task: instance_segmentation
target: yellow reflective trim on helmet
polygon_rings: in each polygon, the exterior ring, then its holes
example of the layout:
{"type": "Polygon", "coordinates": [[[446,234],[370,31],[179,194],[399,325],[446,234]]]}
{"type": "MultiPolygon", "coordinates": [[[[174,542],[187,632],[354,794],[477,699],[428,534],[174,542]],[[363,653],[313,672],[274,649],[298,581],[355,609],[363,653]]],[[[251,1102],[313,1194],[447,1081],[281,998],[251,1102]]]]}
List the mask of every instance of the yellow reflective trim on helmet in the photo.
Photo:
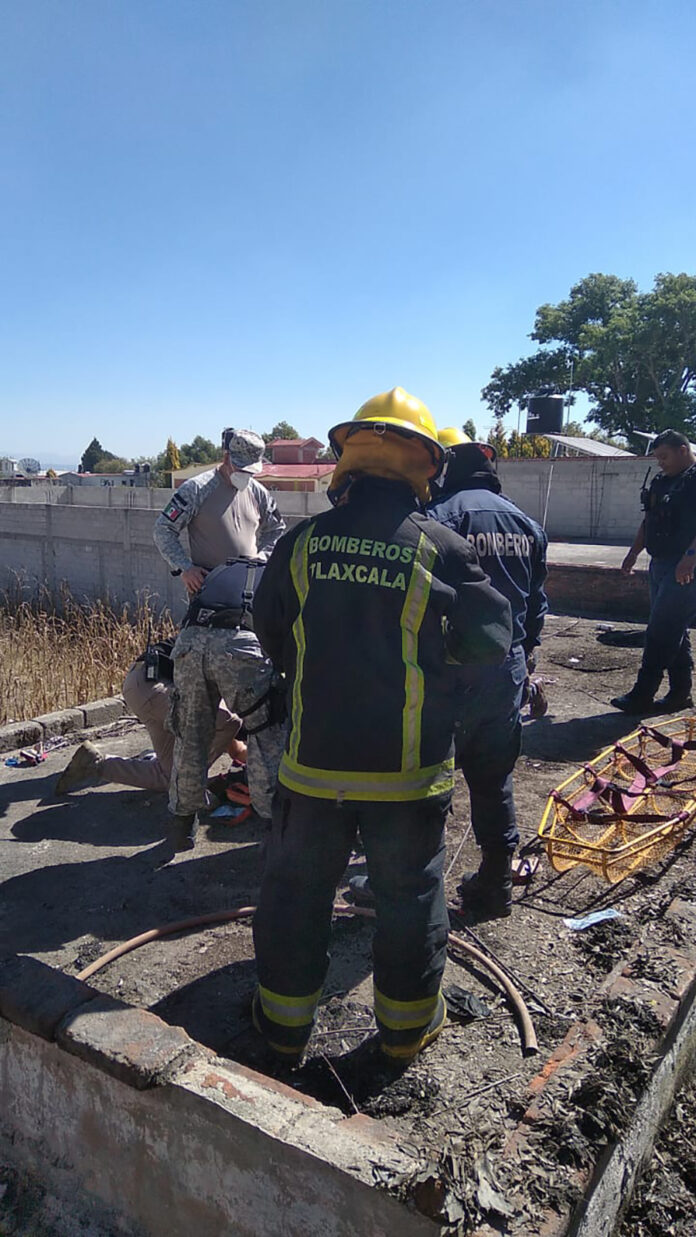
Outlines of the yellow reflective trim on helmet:
{"type": "Polygon", "coordinates": [[[319,769],[299,763],[288,751],[282,755],[278,778],[283,786],[306,796],[331,800],[407,802],[440,796],[452,791],[454,783],[454,757],[432,766],[406,771],[376,773],[372,772],[319,769]]]}
{"type": "Polygon", "coordinates": [[[402,755],[401,768],[405,771],[417,769],[420,763],[421,724],[424,695],[424,674],[418,662],[418,647],[419,635],[432,585],[432,571],[437,551],[425,534],[421,533],[415,555],[409,585],[400,618],[402,638],[402,656],[405,668],[404,703],[402,718],[402,755]]]}
{"type": "Polygon", "coordinates": [[[313,521],[298,538],[293,549],[290,566],[291,576],[299,604],[299,611],[292,628],[296,649],[296,664],[292,696],[291,727],[289,742],[289,749],[296,759],[299,749],[303,708],[302,691],[302,682],[306,645],[303,612],[309,590],[308,551],[308,543],[315,526],[313,521]]]}

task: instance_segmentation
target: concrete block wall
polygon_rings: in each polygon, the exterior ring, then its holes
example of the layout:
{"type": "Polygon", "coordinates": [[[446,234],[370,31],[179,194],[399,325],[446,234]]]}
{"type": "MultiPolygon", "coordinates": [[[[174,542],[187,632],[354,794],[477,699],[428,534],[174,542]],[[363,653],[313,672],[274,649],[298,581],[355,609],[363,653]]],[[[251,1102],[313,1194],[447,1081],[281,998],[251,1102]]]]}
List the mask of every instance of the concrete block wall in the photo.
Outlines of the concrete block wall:
{"type": "MultiPolygon", "coordinates": [[[[14,578],[21,577],[28,594],[44,583],[52,592],[65,580],[76,598],[108,597],[118,604],[132,602],[137,595],[149,594],[157,608],[168,607],[176,621],[182,617],[186,604],[183,586],[178,578],[172,576],[153,542],[153,524],[172,491],[155,490],[148,492],[157,496],[156,508],[149,509],[136,505],[84,505],[82,499],[93,494],[118,494],[118,490],[75,490],[80,500],[66,505],[59,502],[0,502],[0,589],[9,588],[14,578]]],[[[326,509],[330,505],[324,494],[288,493],[278,495],[280,508],[289,527],[310,515],[326,509]]],[[[148,490],[122,490],[124,495],[140,496],[148,490]]]]}
{"type": "Polygon", "coordinates": [[[595,459],[588,458],[545,460],[501,460],[498,470],[504,493],[536,520],[542,524],[548,495],[547,531],[551,539],[558,541],[571,540],[607,542],[615,541],[630,544],[641,521],[640,491],[649,463],[644,457],[595,459]]]}
{"type": "Polygon", "coordinates": [[[173,494],[173,490],[160,488],[117,486],[110,487],[61,485],[57,483],[42,485],[38,484],[26,487],[14,486],[0,486],[0,503],[35,504],[49,503],[58,505],[87,506],[102,508],[140,507],[160,511],[173,494]]]}
{"type": "Polygon", "coordinates": [[[44,585],[54,592],[66,580],[75,598],[108,597],[118,604],[131,603],[138,594],[151,596],[156,607],[168,606],[177,621],[185,610],[184,589],[177,577],[173,577],[151,539],[156,511],[124,507],[119,510],[93,507],[11,503],[0,505],[0,588],[6,588],[20,578],[27,593],[33,592],[37,585],[44,585]]]}
{"type": "Polygon", "coordinates": [[[29,956],[0,960],[0,1155],[5,1165],[33,1181],[53,1200],[65,1233],[87,1232],[96,1237],[162,1237],[218,1237],[226,1233],[254,1237],[436,1237],[442,1228],[375,1185],[378,1180],[410,1178],[418,1165],[390,1133],[366,1116],[346,1117],[285,1085],[217,1056],[151,1013],[110,998],[29,956]]]}
{"type": "MultiPolygon", "coordinates": [[[[168,606],[177,622],[185,610],[185,593],[179,580],[172,576],[153,544],[152,533],[155,518],[169,498],[172,491],[122,488],[52,487],[44,487],[50,498],[39,501],[39,489],[5,489],[0,497],[0,589],[8,587],[13,575],[22,574],[29,590],[44,582],[52,590],[66,580],[77,597],[109,597],[118,604],[131,603],[137,594],[149,593],[158,607],[168,606]]],[[[629,544],[640,521],[639,491],[648,465],[644,459],[503,460],[499,469],[504,492],[541,523],[548,495],[547,530],[552,540],[607,541],[629,544]]],[[[330,508],[325,493],[278,492],[274,495],[288,526],[330,508]]]]}

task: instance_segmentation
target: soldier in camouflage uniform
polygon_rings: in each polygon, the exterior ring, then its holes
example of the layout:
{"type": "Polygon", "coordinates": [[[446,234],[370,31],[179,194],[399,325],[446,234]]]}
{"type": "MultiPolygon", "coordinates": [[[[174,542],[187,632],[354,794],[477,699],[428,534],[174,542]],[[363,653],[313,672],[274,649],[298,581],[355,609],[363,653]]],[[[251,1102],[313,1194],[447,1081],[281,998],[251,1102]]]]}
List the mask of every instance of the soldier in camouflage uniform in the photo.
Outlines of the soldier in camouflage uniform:
{"type": "Polygon", "coordinates": [[[263,440],[251,430],[224,430],[223,435],[223,464],[184,483],[156,521],[153,539],[174,572],[180,573],[193,603],[173,651],[174,679],[170,725],[175,736],[173,769],[170,785],[170,810],[173,816],[173,841],[176,849],[189,849],[194,845],[196,813],[206,807],[207,760],[219,701],[223,697],[229,709],[244,716],[249,711],[247,764],[251,801],[259,815],[268,817],[279,761],[285,744],[285,727],[272,721],[270,690],[274,667],[263,653],[252,628],[250,613],[242,613],[238,606],[217,614],[196,606],[196,599],[209,572],[224,563],[241,558],[264,561],[286,527],[269,492],[252,476],[262,470],[263,440]],[[190,555],[179,540],[184,528],[189,536],[190,555]]]}

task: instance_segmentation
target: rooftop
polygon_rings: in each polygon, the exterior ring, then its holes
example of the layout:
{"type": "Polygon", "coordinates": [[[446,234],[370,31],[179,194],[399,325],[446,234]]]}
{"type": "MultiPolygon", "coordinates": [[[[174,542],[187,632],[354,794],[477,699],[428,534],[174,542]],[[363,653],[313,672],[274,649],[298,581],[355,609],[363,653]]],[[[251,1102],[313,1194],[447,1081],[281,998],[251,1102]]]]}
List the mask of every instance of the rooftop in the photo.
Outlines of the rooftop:
{"type": "Polygon", "coordinates": [[[264,460],[260,476],[274,476],[278,478],[320,478],[332,473],[336,466],[336,461],[328,461],[303,464],[299,463],[277,464],[264,460]]]}
{"type": "Polygon", "coordinates": [[[323,443],[313,437],[308,438],[286,439],[276,439],[267,444],[268,448],[280,446],[302,447],[311,445],[315,446],[319,449],[323,448],[323,443]]]}

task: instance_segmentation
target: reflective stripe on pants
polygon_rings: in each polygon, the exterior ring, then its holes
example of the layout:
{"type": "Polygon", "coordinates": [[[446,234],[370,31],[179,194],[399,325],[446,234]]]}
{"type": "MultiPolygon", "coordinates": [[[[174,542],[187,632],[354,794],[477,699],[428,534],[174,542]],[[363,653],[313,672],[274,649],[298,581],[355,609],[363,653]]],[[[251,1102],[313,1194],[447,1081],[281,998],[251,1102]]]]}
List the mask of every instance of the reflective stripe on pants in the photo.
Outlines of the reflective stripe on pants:
{"type": "Polygon", "coordinates": [[[272,1002],[263,1001],[264,1032],[275,1045],[297,1046],[301,1029],[308,1039],[312,1023],[290,1026],[287,1020],[295,1007],[309,1014],[308,1002],[318,997],[327,971],[332,909],[337,885],[344,872],[359,828],[365,849],[371,885],[377,902],[373,957],[379,1032],[385,1042],[417,1041],[433,1016],[445,963],[448,923],[442,877],[444,857],[444,824],[450,797],[416,803],[332,803],[296,794],[280,787],[274,800],[272,833],[253,930],[260,987],[278,1001],[282,1022],[274,1013],[272,1002]]]}

